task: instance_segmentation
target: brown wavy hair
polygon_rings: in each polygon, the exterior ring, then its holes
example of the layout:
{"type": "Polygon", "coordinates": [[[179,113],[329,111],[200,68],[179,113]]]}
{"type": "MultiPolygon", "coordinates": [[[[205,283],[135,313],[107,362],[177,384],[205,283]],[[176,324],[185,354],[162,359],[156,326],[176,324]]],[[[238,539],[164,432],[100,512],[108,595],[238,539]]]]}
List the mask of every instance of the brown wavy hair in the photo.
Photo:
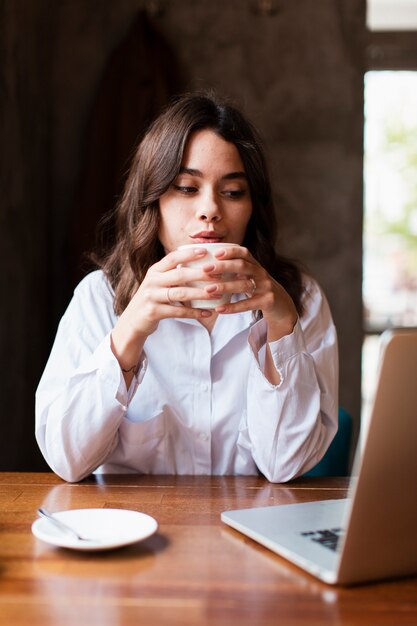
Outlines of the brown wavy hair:
{"type": "Polygon", "coordinates": [[[114,307],[116,314],[120,315],[129,303],[149,268],[164,256],[164,251],[158,237],[160,224],[159,199],[169,188],[179,174],[185,147],[191,134],[198,130],[210,129],[226,141],[234,144],[239,152],[248,180],[253,208],[243,243],[257,260],[290,294],[300,315],[303,309],[301,301],[303,289],[301,272],[296,263],[276,253],[275,249],[277,224],[267,166],[261,142],[255,129],[239,110],[214,94],[197,92],[183,95],[175,99],[151,125],[136,149],[122,196],[115,210],[115,242],[108,252],[93,255],[94,261],[104,272],[115,293],[114,307]]]}

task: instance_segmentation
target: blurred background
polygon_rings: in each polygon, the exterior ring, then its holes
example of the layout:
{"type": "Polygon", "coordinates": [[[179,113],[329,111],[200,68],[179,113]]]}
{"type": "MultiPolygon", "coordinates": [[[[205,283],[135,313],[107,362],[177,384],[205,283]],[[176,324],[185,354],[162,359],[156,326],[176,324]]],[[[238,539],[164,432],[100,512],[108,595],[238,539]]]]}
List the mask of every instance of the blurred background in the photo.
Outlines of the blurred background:
{"type": "Polygon", "coordinates": [[[90,269],[82,254],[94,244],[96,221],[114,205],[121,190],[134,144],[171,96],[185,90],[211,86],[237,103],[261,131],[268,152],[281,234],[279,249],[303,262],[326,291],[339,333],[340,363],[340,403],[353,417],[355,442],[366,402],[371,394],[375,365],[375,338],[387,326],[416,324],[417,228],[417,122],[417,22],[416,0],[186,0],[0,0],[1,265],[1,371],[0,471],[46,470],[34,440],[34,394],[49,352],[59,320],[79,279],[90,269]]]}

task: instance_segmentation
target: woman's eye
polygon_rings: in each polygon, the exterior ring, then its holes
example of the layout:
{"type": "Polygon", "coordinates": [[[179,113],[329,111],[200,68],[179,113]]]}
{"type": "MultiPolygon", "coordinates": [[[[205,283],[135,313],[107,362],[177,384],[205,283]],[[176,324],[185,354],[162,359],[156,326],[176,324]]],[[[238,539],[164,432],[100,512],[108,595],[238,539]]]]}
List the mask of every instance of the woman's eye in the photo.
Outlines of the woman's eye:
{"type": "Polygon", "coordinates": [[[182,185],[174,185],[174,189],[185,195],[188,195],[197,192],[197,188],[195,187],[188,186],[182,185]]]}
{"type": "Polygon", "coordinates": [[[246,191],[241,189],[239,190],[225,190],[223,193],[228,197],[232,199],[238,199],[242,197],[246,194],[246,191]]]}

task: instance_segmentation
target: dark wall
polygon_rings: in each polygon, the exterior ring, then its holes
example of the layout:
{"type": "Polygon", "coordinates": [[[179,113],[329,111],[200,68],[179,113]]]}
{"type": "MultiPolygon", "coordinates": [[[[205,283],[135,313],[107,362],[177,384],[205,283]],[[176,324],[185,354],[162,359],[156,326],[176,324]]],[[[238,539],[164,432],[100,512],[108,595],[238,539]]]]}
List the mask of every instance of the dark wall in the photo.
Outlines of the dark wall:
{"type": "Polygon", "coordinates": [[[1,161],[0,174],[1,210],[0,247],[1,270],[0,309],[0,343],[1,375],[0,392],[2,411],[0,426],[0,468],[13,470],[39,466],[40,458],[33,441],[33,392],[47,354],[48,344],[48,281],[49,270],[47,250],[52,235],[49,222],[50,198],[49,152],[51,112],[52,108],[49,87],[49,62],[47,2],[26,3],[22,12],[22,2],[1,2],[0,7],[0,113],[1,161]]]}
{"type": "MultiPolygon", "coordinates": [[[[73,282],[74,223],[76,233],[80,212],[80,182],[88,176],[88,140],[93,108],[111,59],[128,36],[141,8],[158,5],[163,10],[149,25],[172,52],[173,79],[161,89],[140,83],[154,109],[177,85],[183,89],[210,86],[235,99],[262,132],[269,156],[282,229],[280,248],[303,261],[325,289],[338,327],[341,358],[340,401],[359,421],[360,409],[360,359],[362,335],[361,277],[362,203],[363,64],[365,41],[365,0],[275,0],[273,14],[256,13],[258,2],[250,0],[179,0],[149,4],[138,0],[3,0],[0,4],[0,76],[2,159],[0,175],[2,196],[0,241],[1,275],[1,390],[3,413],[0,429],[0,470],[43,468],[33,440],[33,396],[60,316],[70,296],[73,282]]],[[[131,60],[117,73],[128,79],[133,66],[131,60]]],[[[141,125],[152,113],[151,107],[141,113],[141,125]]],[[[142,66],[147,67],[151,59],[144,58],[142,66]]]]}

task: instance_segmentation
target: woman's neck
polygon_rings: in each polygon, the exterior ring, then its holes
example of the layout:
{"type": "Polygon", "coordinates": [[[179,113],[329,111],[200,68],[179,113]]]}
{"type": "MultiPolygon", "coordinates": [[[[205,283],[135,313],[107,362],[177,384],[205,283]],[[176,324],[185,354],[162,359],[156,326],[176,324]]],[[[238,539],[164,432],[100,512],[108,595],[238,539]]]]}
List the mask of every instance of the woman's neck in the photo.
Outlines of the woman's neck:
{"type": "Polygon", "coordinates": [[[213,311],[211,316],[207,318],[200,318],[199,320],[202,325],[206,328],[210,334],[215,324],[219,314],[214,311],[213,311]]]}

